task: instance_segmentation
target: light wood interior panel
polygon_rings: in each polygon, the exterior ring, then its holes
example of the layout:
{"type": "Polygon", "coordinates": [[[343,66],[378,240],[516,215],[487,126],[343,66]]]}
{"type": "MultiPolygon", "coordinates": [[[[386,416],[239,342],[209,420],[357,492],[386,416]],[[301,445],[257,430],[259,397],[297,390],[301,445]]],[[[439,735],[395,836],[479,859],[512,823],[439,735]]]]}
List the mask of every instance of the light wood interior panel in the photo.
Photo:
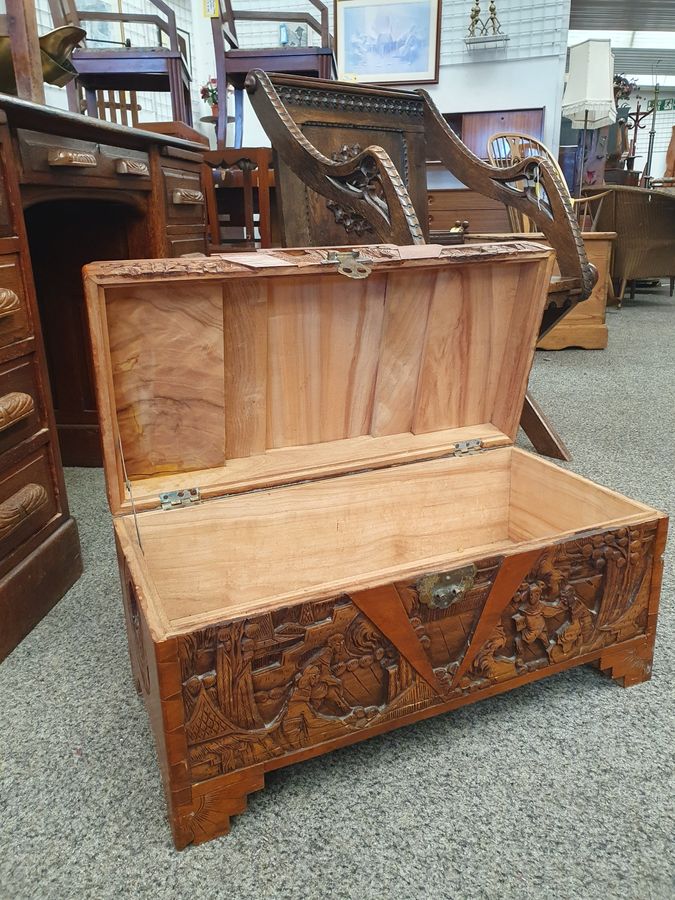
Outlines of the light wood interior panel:
{"type": "Polygon", "coordinates": [[[196,469],[222,465],[225,459],[224,377],[223,372],[223,309],[221,284],[211,282],[139,286],[113,289],[108,295],[108,330],[118,426],[128,474],[133,475],[196,469]]]}
{"type": "Polygon", "coordinates": [[[266,451],[267,446],[267,362],[268,354],[267,337],[268,333],[267,284],[261,280],[240,280],[224,284],[224,357],[225,429],[227,457],[234,458],[246,457],[266,451]]]}
{"type": "Polygon", "coordinates": [[[371,433],[375,436],[405,432],[409,432],[414,419],[421,362],[427,341],[427,319],[430,305],[438,285],[439,274],[442,279],[445,272],[431,271],[402,273],[396,280],[395,288],[388,292],[377,376],[371,433]]]}
{"type": "Polygon", "coordinates": [[[370,428],[374,379],[377,368],[387,276],[375,274],[363,281],[350,281],[342,276],[296,278],[268,282],[268,365],[267,447],[274,448],[331,441],[368,433],[370,428]]]}
{"type": "Polygon", "coordinates": [[[524,451],[512,449],[509,532],[512,539],[516,541],[549,538],[558,533],[595,527],[606,522],[651,512],[650,507],[630,499],[524,451]]]}
{"type": "MultiPolygon", "coordinates": [[[[275,604],[331,595],[428,571],[444,571],[462,562],[516,551],[539,543],[546,546],[565,535],[587,529],[647,520],[655,511],[522,451],[507,447],[469,456],[415,463],[217,499],[194,507],[141,513],[138,518],[147,573],[161,602],[162,615],[174,630],[227,616],[240,615],[275,604]]],[[[116,527],[125,529],[128,540],[135,541],[132,519],[127,515],[116,527]]]]}
{"type": "Polygon", "coordinates": [[[219,609],[242,610],[282,597],[293,598],[315,595],[323,584],[352,585],[365,577],[378,577],[394,567],[444,554],[466,552],[478,544],[508,543],[509,450],[493,450],[484,458],[445,459],[345,476],[217,500],[197,506],[170,511],[147,511],[138,516],[144,555],[168,618],[173,621],[219,609]]]}
{"type": "MultiPolygon", "coordinates": [[[[315,264],[295,272],[269,269],[197,280],[180,277],[105,288],[105,307],[94,314],[92,330],[104,360],[109,337],[114,403],[127,469],[133,483],[162,476],[167,480],[156,492],[220,484],[225,490],[249,487],[299,479],[308,470],[325,468],[333,457],[340,472],[352,449],[357,450],[354,468],[368,463],[368,446],[376,460],[409,456],[441,455],[441,438],[469,439],[463,432],[478,427],[490,437],[500,431],[500,444],[514,438],[534,348],[534,337],[545,299],[552,254],[536,246],[511,256],[499,244],[500,259],[494,260],[495,247],[467,249],[467,261],[406,259],[357,281],[315,264]],[[420,440],[424,434],[437,434],[439,440],[420,440]],[[379,446],[395,438],[395,449],[379,446]],[[172,483],[184,472],[187,480],[172,483]]],[[[114,421],[105,446],[118,448],[114,421]]],[[[111,493],[113,510],[125,499],[122,484],[117,498],[111,493]]],[[[109,406],[105,396],[98,399],[104,413],[109,406]]]]}

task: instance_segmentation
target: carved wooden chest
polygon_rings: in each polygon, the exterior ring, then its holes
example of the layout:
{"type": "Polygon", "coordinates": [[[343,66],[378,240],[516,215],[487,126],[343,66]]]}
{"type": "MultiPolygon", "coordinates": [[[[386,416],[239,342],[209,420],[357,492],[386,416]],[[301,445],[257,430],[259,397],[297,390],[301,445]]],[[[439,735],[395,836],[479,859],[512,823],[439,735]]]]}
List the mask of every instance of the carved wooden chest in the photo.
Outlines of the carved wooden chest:
{"type": "Polygon", "coordinates": [[[156,736],[176,847],[227,833],[231,816],[244,811],[247,794],[263,787],[264,773],[575,666],[591,662],[627,686],[649,678],[667,522],[663,514],[513,447],[552,265],[552,251],[537,243],[513,242],[459,247],[366,247],[349,254],[317,249],[176,260],[94,264],[85,270],[109,500],[114,516],[133,670],[156,736]]]}

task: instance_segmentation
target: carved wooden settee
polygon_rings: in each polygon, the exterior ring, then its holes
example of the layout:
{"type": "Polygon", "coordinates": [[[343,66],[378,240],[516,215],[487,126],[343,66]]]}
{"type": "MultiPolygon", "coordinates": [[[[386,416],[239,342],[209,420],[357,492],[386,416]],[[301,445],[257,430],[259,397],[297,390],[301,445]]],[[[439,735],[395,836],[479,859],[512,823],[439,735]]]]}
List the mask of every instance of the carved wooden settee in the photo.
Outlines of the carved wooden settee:
{"type": "Polygon", "coordinates": [[[542,336],[577,302],[589,296],[595,283],[596,271],[588,262],[575,214],[555,168],[544,158],[532,157],[508,167],[494,167],[480,160],[454,134],[424,90],[410,91],[251,71],[245,84],[252,104],[271,141],[275,158],[277,196],[285,246],[340,245],[385,241],[402,245],[425,243],[429,238],[426,160],[438,160],[467,187],[525,213],[556,251],[562,279],[554,286],[542,323],[542,336]]]}

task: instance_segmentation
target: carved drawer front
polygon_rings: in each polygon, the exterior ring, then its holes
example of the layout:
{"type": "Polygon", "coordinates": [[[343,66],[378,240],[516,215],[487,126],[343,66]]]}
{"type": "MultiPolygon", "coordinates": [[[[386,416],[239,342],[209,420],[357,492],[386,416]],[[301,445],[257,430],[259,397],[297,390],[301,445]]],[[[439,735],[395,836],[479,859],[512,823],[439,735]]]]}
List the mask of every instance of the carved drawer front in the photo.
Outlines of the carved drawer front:
{"type": "Polygon", "coordinates": [[[163,169],[165,181],[167,212],[167,221],[171,224],[193,224],[205,222],[206,209],[204,196],[199,172],[193,169],[180,169],[171,167],[163,169]]]}
{"type": "Polygon", "coordinates": [[[57,512],[47,448],[43,449],[0,476],[0,560],[42,528],[57,512]]]}
{"type": "Polygon", "coordinates": [[[44,414],[34,357],[30,356],[13,360],[0,366],[0,457],[5,452],[37,432],[45,423],[44,414]]]}
{"type": "Polygon", "coordinates": [[[19,131],[19,145],[24,181],[70,183],[76,184],[91,179],[113,181],[128,188],[150,190],[151,182],[147,153],[102,145],[96,143],[63,138],[37,132],[19,131]]]}
{"type": "Polygon", "coordinates": [[[19,258],[17,254],[11,254],[0,257],[0,347],[8,345],[31,335],[32,327],[19,265],[19,258]]]}
{"type": "Polygon", "coordinates": [[[100,149],[101,159],[101,171],[106,174],[109,172],[115,175],[119,183],[128,189],[141,190],[151,190],[151,184],[149,160],[147,153],[102,145],[100,149]]]}

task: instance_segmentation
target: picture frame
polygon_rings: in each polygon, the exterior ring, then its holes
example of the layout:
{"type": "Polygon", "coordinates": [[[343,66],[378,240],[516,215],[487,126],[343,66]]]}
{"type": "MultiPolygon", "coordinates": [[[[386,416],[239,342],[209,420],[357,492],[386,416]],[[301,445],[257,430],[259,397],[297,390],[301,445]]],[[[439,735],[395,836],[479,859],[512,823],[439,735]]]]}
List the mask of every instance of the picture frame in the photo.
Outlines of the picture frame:
{"type": "Polygon", "coordinates": [[[438,83],[439,67],[442,0],[334,0],[334,32],[338,77],[342,80],[380,84],[427,84],[438,83]]]}

